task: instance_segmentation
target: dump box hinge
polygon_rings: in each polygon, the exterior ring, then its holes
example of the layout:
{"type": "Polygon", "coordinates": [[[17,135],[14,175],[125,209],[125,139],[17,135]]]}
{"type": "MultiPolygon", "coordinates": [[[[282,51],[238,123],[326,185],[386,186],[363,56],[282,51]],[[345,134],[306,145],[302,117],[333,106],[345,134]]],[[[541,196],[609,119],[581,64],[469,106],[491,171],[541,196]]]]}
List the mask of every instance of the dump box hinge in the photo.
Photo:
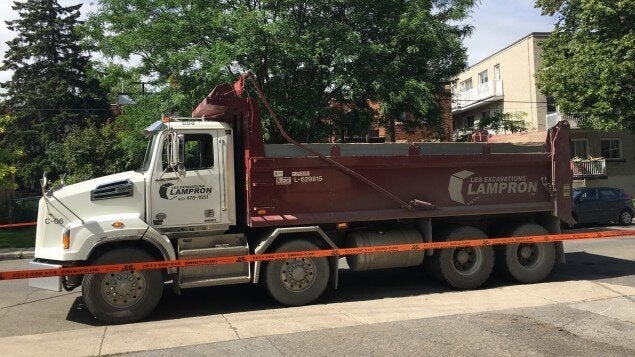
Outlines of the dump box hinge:
{"type": "Polygon", "coordinates": [[[541,182],[543,186],[547,190],[549,194],[551,199],[553,200],[556,194],[556,190],[552,183],[547,180],[546,177],[542,177],[541,180],[541,182]]]}

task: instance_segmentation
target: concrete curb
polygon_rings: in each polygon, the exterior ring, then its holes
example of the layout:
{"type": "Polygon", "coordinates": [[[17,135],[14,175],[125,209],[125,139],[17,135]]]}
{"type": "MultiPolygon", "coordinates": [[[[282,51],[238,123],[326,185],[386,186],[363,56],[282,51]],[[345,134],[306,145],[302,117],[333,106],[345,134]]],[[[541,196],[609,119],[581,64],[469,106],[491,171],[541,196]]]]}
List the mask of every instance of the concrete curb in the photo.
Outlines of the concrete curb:
{"type": "Polygon", "coordinates": [[[7,248],[5,249],[0,249],[0,260],[28,259],[32,259],[34,256],[34,248],[7,248]]]}

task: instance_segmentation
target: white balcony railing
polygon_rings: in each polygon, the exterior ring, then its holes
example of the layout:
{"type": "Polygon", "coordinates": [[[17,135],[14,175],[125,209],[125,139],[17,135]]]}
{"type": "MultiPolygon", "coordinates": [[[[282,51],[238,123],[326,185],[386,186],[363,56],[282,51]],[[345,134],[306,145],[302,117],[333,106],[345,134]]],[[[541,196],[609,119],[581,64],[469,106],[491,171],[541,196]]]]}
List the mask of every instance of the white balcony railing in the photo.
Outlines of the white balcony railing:
{"type": "Polygon", "coordinates": [[[607,177],[606,167],[606,163],[605,159],[597,159],[595,160],[571,160],[571,166],[573,173],[573,178],[577,179],[586,178],[607,177]]]}
{"type": "Polygon", "coordinates": [[[453,132],[454,139],[457,140],[464,136],[466,136],[471,135],[474,131],[474,129],[472,128],[464,128],[462,129],[455,129],[453,132]]]}
{"type": "Polygon", "coordinates": [[[568,115],[559,113],[546,114],[546,128],[550,128],[556,125],[559,121],[563,120],[567,120],[569,123],[571,128],[579,128],[580,121],[584,119],[584,116],[580,117],[578,116],[568,115]]]}
{"type": "Polygon", "coordinates": [[[473,88],[453,94],[452,109],[458,109],[466,107],[483,100],[496,96],[503,96],[503,85],[502,80],[493,80],[481,84],[473,88]]]}

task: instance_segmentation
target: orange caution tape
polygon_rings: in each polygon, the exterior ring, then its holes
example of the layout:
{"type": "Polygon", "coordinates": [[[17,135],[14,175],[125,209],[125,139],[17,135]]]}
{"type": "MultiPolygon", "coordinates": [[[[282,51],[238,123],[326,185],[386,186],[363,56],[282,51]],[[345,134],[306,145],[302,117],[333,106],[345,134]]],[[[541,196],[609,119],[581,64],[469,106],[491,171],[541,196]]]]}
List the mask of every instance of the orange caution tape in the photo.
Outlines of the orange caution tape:
{"type": "Polygon", "coordinates": [[[26,223],[22,223],[6,224],[0,225],[0,229],[5,228],[11,228],[22,227],[33,226],[37,225],[37,222],[28,222],[26,223]]]}
{"type": "Polygon", "coordinates": [[[635,235],[635,230],[622,230],[618,231],[610,231],[549,235],[542,235],[518,237],[468,240],[394,245],[375,246],[358,248],[350,248],[273,253],[180,260],[159,261],[90,266],[69,267],[53,269],[10,271],[0,272],[0,280],[6,280],[61,276],[107,273],[125,271],[159,269],[208,265],[217,265],[261,261],[281,260],[285,259],[342,256],[377,253],[403,252],[408,251],[465,247],[475,247],[497,245],[529,243],[541,243],[571,240],[615,238],[635,235]]]}

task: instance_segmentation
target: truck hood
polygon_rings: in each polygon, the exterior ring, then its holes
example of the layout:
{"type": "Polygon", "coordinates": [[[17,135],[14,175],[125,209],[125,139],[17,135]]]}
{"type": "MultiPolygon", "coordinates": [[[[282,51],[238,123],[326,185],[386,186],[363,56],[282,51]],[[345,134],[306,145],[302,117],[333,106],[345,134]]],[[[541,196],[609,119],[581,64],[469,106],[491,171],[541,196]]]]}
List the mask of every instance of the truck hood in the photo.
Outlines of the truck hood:
{"type": "MultiPolygon", "coordinates": [[[[145,222],[145,181],[142,173],[129,171],[90,180],[67,186],[52,192],[40,201],[38,215],[35,250],[37,258],[60,259],[60,240],[64,231],[71,230],[71,234],[75,234],[75,229],[91,222],[97,222],[104,217],[125,215],[138,217],[145,222]]],[[[82,246],[75,236],[72,240],[76,246],[82,246]]]]}
{"type": "Polygon", "coordinates": [[[129,171],[97,178],[66,186],[53,192],[48,198],[50,203],[58,213],[66,217],[66,222],[74,221],[80,218],[84,220],[97,216],[120,213],[138,213],[142,219],[145,214],[145,182],[142,172],[129,171]],[[90,217],[85,217],[86,212],[90,212],[90,217]]]}
{"type": "Polygon", "coordinates": [[[53,196],[59,199],[61,199],[88,192],[89,193],[97,187],[117,182],[129,180],[132,182],[143,182],[144,178],[142,173],[134,171],[127,171],[129,172],[124,172],[96,178],[90,180],[84,181],[66,186],[53,192],[53,196]]]}

